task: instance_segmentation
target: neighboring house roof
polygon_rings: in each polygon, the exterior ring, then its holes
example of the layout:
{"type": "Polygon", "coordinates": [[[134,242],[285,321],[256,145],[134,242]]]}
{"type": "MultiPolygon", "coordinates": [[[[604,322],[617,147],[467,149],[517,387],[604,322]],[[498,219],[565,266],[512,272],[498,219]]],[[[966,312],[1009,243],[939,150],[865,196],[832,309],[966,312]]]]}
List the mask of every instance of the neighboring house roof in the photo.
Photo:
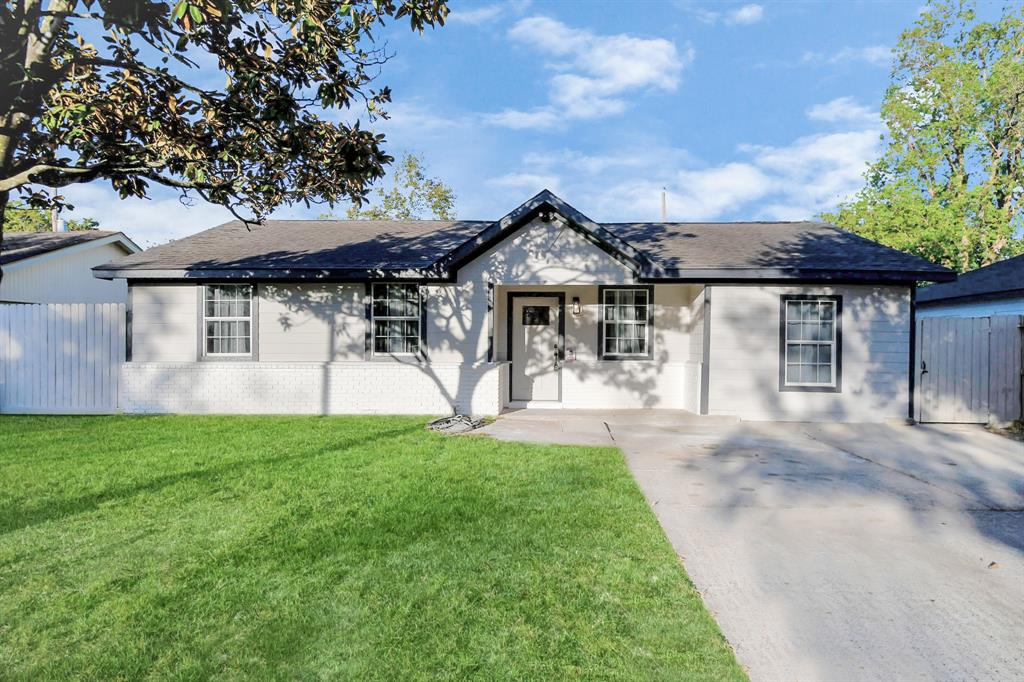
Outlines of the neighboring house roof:
{"type": "Polygon", "coordinates": [[[805,222],[763,223],[595,223],[546,189],[498,221],[306,221],[272,220],[250,228],[236,220],[180,240],[93,269],[97,277],[139,279],[321,279],[356,280],[398,278],[452,281],[459,268],[513,233],[537,216],[565,223],[634,271],[639,279],[684,281],[793,279],[889,281],[950,280],[956,275],[944,268],[823,223],[805,222]]]}
{"type": "Polygon", "coordinates": [[[81,244],[97,242],[121,244],[127,253],[135,253],[142,250],[122,233],[114,231],[86,230],[70,232],[12,232],[4,233],[0,249],[0,265],[6,265],[81,244]]]}
{"type": "Polygon", "coordinates": [[[1020,297],[1024,297],[1024,255],[1019,255],[960,275],[956,281],[928,286],[920,289],[917,296],[917,304],[924,306],[981,299],[1020,297]]]}

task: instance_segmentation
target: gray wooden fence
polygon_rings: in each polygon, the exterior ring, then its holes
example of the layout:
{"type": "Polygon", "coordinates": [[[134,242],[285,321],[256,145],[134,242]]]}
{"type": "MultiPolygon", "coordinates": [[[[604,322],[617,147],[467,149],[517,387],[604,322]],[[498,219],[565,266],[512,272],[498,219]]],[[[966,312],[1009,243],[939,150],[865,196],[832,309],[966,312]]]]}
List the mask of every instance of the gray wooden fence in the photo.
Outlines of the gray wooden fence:
{"type": "Polygon", "coordinates": [[[918,319],[917,340],[918,370],[916,404],[918,421],[954,423],[1003,423],[1024,419],[1022,400],[1022,354],[1024,317],[1016,315],[962,318],[956,317],[927,317],[918,319]]]}
{"type": "Polygon", "coordinates": [[[118,403],[118,371],[125,357],[125,308],[123,304],[100,303],[96,304],[0,304],[0,413],[105,413],[117,411],[118,403]]]}

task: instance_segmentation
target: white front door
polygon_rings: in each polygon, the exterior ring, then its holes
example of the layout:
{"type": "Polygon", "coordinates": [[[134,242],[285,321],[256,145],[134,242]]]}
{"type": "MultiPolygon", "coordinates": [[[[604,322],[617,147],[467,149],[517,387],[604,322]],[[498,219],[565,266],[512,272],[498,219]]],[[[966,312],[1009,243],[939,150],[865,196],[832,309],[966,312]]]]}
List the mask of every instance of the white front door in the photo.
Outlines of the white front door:
{"type": "Polygon", "coordinates": [[[561,377],[559,355],[559,298],[553,297],[514,296],[512,300],[511,397],[512,401],[560,401],[561,377]]]}

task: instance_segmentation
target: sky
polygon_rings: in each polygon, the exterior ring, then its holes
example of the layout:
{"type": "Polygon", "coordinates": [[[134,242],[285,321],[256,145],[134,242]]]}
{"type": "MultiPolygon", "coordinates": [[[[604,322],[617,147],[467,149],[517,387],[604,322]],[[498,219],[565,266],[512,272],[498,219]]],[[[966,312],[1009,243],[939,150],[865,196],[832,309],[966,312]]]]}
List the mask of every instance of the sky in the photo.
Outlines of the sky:
{"type": "MultiPolygon", "coordinates": [[[[853,195],[863,184],[863,171],[882,149],[878,110],[890,77],[891,49],[901,31],[913,24],[924,2],[861,2],[707,3],[683,1],[610,2],[452,1],[447,25],[421,34],[411,32],[403,21],[378,35],[393,57],[383,68],[379,81],[392,87],[391,119],[373,124],[387,136],[386,150],[396,157],[406,150],[423,155],[430,173],[455,188],[457,218],[498,219],[543,188],[549,189],[596,221],[660,220],[662,190],[666,191],[668,220],[685,221],[812,219],[853,195]]],[[[189,235],[232,218],[225,209],[197,201],[186,207],[173,191],[157,188],[150,200],[122,200],[100,182],[65,190],[76,209],[65,217],[94,217],[104,229],[121,229],[141,244],[152,245],[189,235]]],[[[273,218],[316,218],[325,208],[281,207],[273,218]]]]}

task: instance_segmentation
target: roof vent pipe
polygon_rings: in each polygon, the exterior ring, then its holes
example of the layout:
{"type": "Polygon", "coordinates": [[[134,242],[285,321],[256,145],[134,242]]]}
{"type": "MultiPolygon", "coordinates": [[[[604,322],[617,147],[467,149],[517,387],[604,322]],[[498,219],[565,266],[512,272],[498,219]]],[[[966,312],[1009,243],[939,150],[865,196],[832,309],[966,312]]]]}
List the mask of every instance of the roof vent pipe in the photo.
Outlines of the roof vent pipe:
{"type": "Polygon", "coordinates": [[[661,218],[662,222],[667,222],[667,196],[666,189],[663,186],[661,196],[661,218]]]}

